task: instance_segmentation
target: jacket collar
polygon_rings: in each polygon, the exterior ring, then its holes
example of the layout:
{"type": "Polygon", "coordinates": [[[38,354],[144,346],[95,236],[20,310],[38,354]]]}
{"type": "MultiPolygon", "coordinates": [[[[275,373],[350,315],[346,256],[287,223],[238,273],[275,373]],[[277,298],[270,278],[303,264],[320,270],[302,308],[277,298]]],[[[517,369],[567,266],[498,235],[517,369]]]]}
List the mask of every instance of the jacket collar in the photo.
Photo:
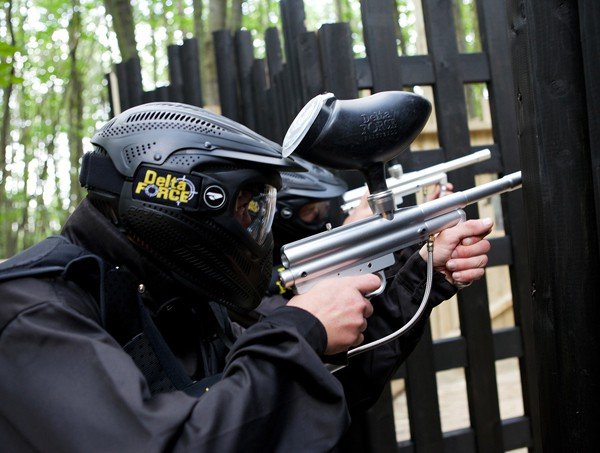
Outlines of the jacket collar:
{"type": "Polygon", "coordinates": [[[142,257],[133,244],[127,239],[126,235],[115,226],[94,207],[86,197],[68,219],[64,226],[61,234],[74,243],[99,256],[109,264],[113,266],[125,267],[137,277],[143,279],[147,276],[142,261],[142,257]]]}

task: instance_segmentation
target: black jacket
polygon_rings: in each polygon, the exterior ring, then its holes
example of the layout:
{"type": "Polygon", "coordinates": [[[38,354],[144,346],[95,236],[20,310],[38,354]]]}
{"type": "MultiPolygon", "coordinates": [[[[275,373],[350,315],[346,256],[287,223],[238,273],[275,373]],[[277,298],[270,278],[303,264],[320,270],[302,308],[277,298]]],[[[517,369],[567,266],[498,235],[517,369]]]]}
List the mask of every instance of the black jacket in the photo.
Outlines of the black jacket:
{"type": "MultiPolygon", "coordinates": [[[[204,451],[329,451],[336,445],[349,423],[347,404],[358,407],[376,398],[381,387],[403,358],[401,343],[381,348],[356,360],[338,377],[332,376],[323,366],[320,358],[326,343],[325,329],[315,317],[300,309],[283,306],[247,330],[235,342],[226,356],[220,337],[205,334],[200,326],[186,325],[186,331],[174,332],[170,320],[161,321],[160,313],[169,307],[169,285],[155,285],[156,291],[146,301],[174,352],[195,379],[214,372],[223,363],[223,378],[199,399],[178,391],[152,393],[143,374],[103,322],[93,286],[82,285],[61,276],[48,278],[20,278],[0,284],[0,442],[6,451],[101,452],[204,451]],[[198,349],[182,347],[176,340],[182,336],[196,339],[205,346],[198,349]],[[189,358],[192,350],[213,353],[212,360],[189,358]]],[[[63,233],[68,240],[98,255],[117,272],[121,270],[135,277],[135,284],[153,284],[158,271],[142,259],[122,234],[107,221],[89,203],[84,202],[71,217],[63,233]]],[[[409,258],[390,289],[392,294],[371,319],[368,335],[379,336],[407,319],[414,312],[423,286],[424,264],[418,256],[409,258]]],[[[433,304],[453,295],[454,289],[437,274],[433,304]]]]}

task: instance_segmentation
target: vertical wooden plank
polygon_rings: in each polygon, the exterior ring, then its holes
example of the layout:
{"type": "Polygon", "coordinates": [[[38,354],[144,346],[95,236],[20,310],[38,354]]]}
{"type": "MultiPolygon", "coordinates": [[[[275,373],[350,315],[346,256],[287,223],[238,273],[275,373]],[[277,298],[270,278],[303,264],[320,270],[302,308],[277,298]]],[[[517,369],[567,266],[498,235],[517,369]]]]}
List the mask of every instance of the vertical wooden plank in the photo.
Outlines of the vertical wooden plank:
{"type": "MultiPolygon", "coordinates": [[[[577,9],[585,2],[552,0],[543,3],[512,0],[507,5],[512,20],[514,76],[517,94],[519,142],[524,178],[523,196],[528,225],[528,240],[532,285],[532,302],[537,357],[542,447],[544,451],[596,451],[600,442],[600,330],[600,306],[598,302],[597,283],[600,272],[600,259],[597,243],[597,231],[587,105],[598,100],[587,97],[579,19],[582,12],[577,9]]],[[[600,17],[589,18],[597,22],[600,17]]]]}
{"type": "Polygon", "coordinates": [[[337,23],[333,24],[325,24],[321,26],[318,35],[321,58],[321,66],[323,70],[324,86],[325,90],[334,93],[338,99],[350,99],[358,97],[358,89],[353,56],[351,32],[349,24],[345,23],[337,23]]]}
{"type": "Polygon", "coordinates": [[[299,36],[298,41],[298,55],[302,88],[302,103],[304,104],[317,95],[322,93],[324,89],[322,70],[321,66],[318,40],[315,32],[307,32],[299,36]]]}
{"type": "Polygon", "coordinates": [[[168,86],[160,86],[162,87],[157,87],[155,90],[155,100],[158,102],[168,102],[169,100],[169,90],[168,86]]]}
{"type": "Polygon", "coordinates": [[[378,401],[367,411],[365,421],[368,441],[370,446],[370,450],[374,453],[393,453],[397,451],[392,392],[389,382],[384,389],[378,401]]]}
{"type": "MultiPolygon", "coordinates": [[[[459,316],[462,334],[466,340],[469,365],[465,370],[471,422],[475,431],[478,450],[482,452],[503,452],[501,426],[495,370],[493,345],[486,280],[482,278],[460,292],[458,296],[459,316]]],[[[459,67],[459,58],[453,21],[448,19],[453,17],[451,1],[423,0],[422,5],[425,18],[425,27],[429,50],[432,58],[436,80],[434,87],[439,140],[447,160],[464,156],[470,148],[470,140],[463,83],[459,67]]],[[[452,181],[456,189],[460,190],[474,185],[473,170],[469,167],[453,172],[452,181]]],[[[470,218],[478,217],[476,204],[465,210],[470,218]]]]}
{"type": "Polygon", "coordinates": [[[269,127],[269,131],[268,138],[276,142],[281,144],[283,140],[283,128],[280,110],[278,107],[279,99],[276,87],[271,85],[266,94],[268,102],[267,115],[269,127]]]}
{"type": "Polygon", "coordinates": [[[118,86],[118,91],[120,103],[120,112],[124,111],[131,107],[129,100],[129,96],[127,75],[127,71],[124,63],[117,63],[115,66],[115,71],[117,76],[118,86]]]}
{"type": "MultiPolygon", "coordinates": [[[[492,0],[478,0],[478,18],[483,51],[487,54],[491,79],[488,83],[493,130],[494,142],[499,145],[504,172],[510,173],[521,169],[519,151],[517,123],[511,52],[508,36],[508,20],[505,4],[492,0]]],[[[539,446],[541,436],[539,420],[539,392],[537,384],[537,372],[532,308],[530,303],[531,281],[527,251],[527,230],[522,193],[518,191],[501,197],[506,235],[510,237],[513,260],[510,270],[510,276],[515,322],[521,329],[524,354],[519,360],[524,407],[524,414],[530,418],[531,433],[534,449],[539,446]]]]}
{"type": "Polygon", "coordinates": [[[282,104],[284,115],[283,127],[286,130],[293,120],[298,110],[298,105],[293,79],[294,79],[291,67],[286,62],[280,74],[283,89],[282,104]]]}
{"type": "Polygon", "coordinates": [[[109,117],[112,118],[117,115],[120,111],[120,105],[116,107],[115,103],[118,102],[118,95],[117,97],[118,89],[118,81],[115,76],[113,72],[105,73],[105,78],[107,86],[108,93],[109,111],[109,117]]]}
{"type": "Polygon", "coordinates": [[[283,60],[278,29],[274,27],[269,27],[265,33],[265,45],[267,60],[267,64],[270,82],[272,83],[274,76],[282,70],[283,60]]]}
{"type": "Polygon", "coordinates": [[[579,14],[581,25],[580,35],[582,44],[584,69],[586,89],[588,116],[588,124],[590,141],[591,157],[595,197],[596,225],[599,235],[597,242],[600,249],[600,101],[600,85],[597,81],[600,73],[600,32],[600,3],[579,1],[579,14]]]}
{"type": "Polygon", "coordinates": [[[255,131],[268,138],[272,137],[269,128],[269,123],[267,110],[268,106],[266,90],[265,67],[263,59],[257,59],[253,61],[251,73],[251,85],[253,100],[253,116],[255,119],[255,131]]]}
{"type": "Polygon", "coordinates": [[[269,114],[272,119],[272,126],[273,128],[271,138],[275,141],[281,143],[284,135],[284,122],[286,125],[283,92],[283,88],[281,82],[281,73],[283,69],[282,52],[278,29],[274,27],[269,27],[265,33],[265,44],[267,60],[268,73],[268,77],[270,89],[268,94],[270,106],[269,114]]]}
{"type": "Polygon", "coordinates": [[[397,15],[394,10],[397,6],[395,0],[361,0],[361,10],[364,39],[368,61],[371,69],[373,84],[372,92],[377,92],[389,90],[403,89],[396,42],[396,25],[394,19],[397,15]]]}
{"type": "Polygon", "coordinates": [[[124,65],[126,73],[127,82],[128,100],[129,106],[131,107],[142,104],[142,96],[143,90],[141,72],[141,64],[138,57],[134,57],[127,61],[124,65]]]}
{"type": "Polygon", "coordinates": [[[156,100],[156,91],[154,90],[150,91],[145,91],[143,94],[143,99],[142,97],[143,103],[148,103],[155,102],[156,100]]]}
{"type": "Polygon", "coordinates": [[[424,452],[438,453],[443,451],[443,441],[435,370],[433,362],[433,349],[431,335],[431,330],[428,323],[423,335],[415,349],[406,361],[406,370],[407,374],[406,385],[406,393],[412,442],[415,446],[415,451],[424,452]]]}
{"type": "Polygon", "coordinates": [[[282,140],[289,124],[287,116],[286,99],[286,92],[283,68],[279,73],[275,74],[272,84],[272,88],[275,99],[274,107],[277,113],[278,123],[280,128],[278,134],[282,140]]]}
{"type": "Polygon", "coordinates": [[[256,127],[256,122],[254,116],[254,105],[252,81],[252,67],[254,58],[253,53],[253,47],[251,35],[248,30],[240,30],[235,33],[235,41],[237,61],[237,68],[239,84],[239,97],[241,105],[241,123],[254,130],[256,127]]]}
{"type": "Polygon", "coordinates": [[[294,113],[299,111],[302,106],[302,98],[300,72],[298,56],[298,39],[301,34],[306,32],[305,21],[305,13],[303,0],[281,0],[280,5],[282,25],[284,35],[285,45],[286,62],[289,69],[290,85],[292,91],[290,92],[291,109],[294,113]]]}
{"type": "Polygon", "coordinates": [[[185,103],[201,107],[203,104],[200,69],[198,42],[196,38],[184,39],[181,49],[183,88],[183,97],[185,103]]]}
{"type": "Polygon", "coordinates": [[[173,102],[183,102],[183,86],[182,65],[180,51],[180,46],[172,44],[167,46],[168,64],[168,68],[170,84],[169,87],[169,100],[173,102]]]}
{"type": "Polygon", "coordinates": [[[213,32],[213,38],[217,72],[219,95],[221,110],[222,115],[236,121],[240,121],[240,116],[238,100],[238,82],[237,78],[235,53],[232,36],[230,31],[225,29],[213,32]]]}

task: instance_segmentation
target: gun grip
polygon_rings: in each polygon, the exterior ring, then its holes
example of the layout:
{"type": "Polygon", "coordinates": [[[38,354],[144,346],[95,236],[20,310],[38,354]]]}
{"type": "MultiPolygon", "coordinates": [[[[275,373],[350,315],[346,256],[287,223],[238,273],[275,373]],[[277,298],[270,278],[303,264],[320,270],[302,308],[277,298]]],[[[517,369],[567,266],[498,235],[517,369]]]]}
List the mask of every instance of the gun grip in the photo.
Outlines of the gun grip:
{"type": "Polygon", "coordinates": [[[386,280],[385,275],[383,270],[381,270],[376,274],[380,279],[380,287],[374,291],[371,292],[365,295],[364,297],[368,299],[374,297],[383,293],[386,287],[386,280]]]}

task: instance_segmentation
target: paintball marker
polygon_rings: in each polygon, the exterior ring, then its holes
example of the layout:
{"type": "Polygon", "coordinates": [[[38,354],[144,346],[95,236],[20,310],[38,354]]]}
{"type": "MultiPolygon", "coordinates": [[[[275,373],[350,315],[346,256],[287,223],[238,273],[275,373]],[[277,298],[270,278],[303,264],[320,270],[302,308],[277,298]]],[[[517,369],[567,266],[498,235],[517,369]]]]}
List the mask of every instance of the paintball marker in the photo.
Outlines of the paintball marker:
{"type": "MultiPolygon", "coordinates": [[[[397,337],[409,329],[423,313],[432,283],[433,265],[433,235],[466,219],[463,207],[491,196],[519,188],[521,184],[521,172],[513,173],[495,181],[462,191],[417,206],[397,210],[393,191],[386,186],[385,163],[405,151],[424,126],[432,107],[425,98],[408,92],[390,91],[352,100],[337,100],[333,94],[327,93],[315,97],[303,108],[291,125],[284,139],[283,153],[286,157],[294,152],[313,163],[337,169],[358,169],[364,174],[370,194],[367,199],[374,215],[368,218],[324,232],[283,246],[281,250],[282,262],[285,268],[280,274],[281,281],[287,288],[294,288],[297,293],[303,293],[323,279],[377,272],[381,280],[380,288],[365,297],[374,296],[384,291],[386,281],[383,270],[395,263],[394,252],[418,242],[428,241],[428,264],[426,289],[423,301],[414,317],[398,331],[372,343],[350,350],[348,356],[365,351],[397,337]]],[[[449,162],[446,171],[453,168],[454,162],[449,162]]]]}
{"type": "MultiPolygon", "coordinates": [[[[466,217],[461,208],[491,196],[521,187],[521,172],[516,172],[494,181],[412,207],[395,211],[391,218],[385,218],[380,215],[375,215],[357,222],[342,226],[283,246],[281,252],[285,270],[280,273],[281,279],[286,287],[294,287],[298,293],[304,293],[322,279],[379,272],[395,263],[393,252],[414,244],[425,241],[428,237],[457,224],[466,217]]],[[[386,285],[383,277],[382,286],[386,285]]]]}
{"type": "MultiPolygon", "coordinates": [[[[446,184],[448,183],[447,173],[451,171],[489,159],[491,157],[491,153],[489,149],[483,149],[472,154],[420,170],[408,173],[403,173],[401,165],[397,164],[388,168],[388,173],[391,175],[386,180],[387,187],[393,191],[396,206],[402,205],[402,196],[413,194],[426,187],[433,184],[440,184],[442,190],[441,194],[444,194],[446,184]]],[[[363,186],[348,191],[343,195],[344,203],[342,206],[342,211],[347,212],[358,205],[366,190],[363,186]]]]}

